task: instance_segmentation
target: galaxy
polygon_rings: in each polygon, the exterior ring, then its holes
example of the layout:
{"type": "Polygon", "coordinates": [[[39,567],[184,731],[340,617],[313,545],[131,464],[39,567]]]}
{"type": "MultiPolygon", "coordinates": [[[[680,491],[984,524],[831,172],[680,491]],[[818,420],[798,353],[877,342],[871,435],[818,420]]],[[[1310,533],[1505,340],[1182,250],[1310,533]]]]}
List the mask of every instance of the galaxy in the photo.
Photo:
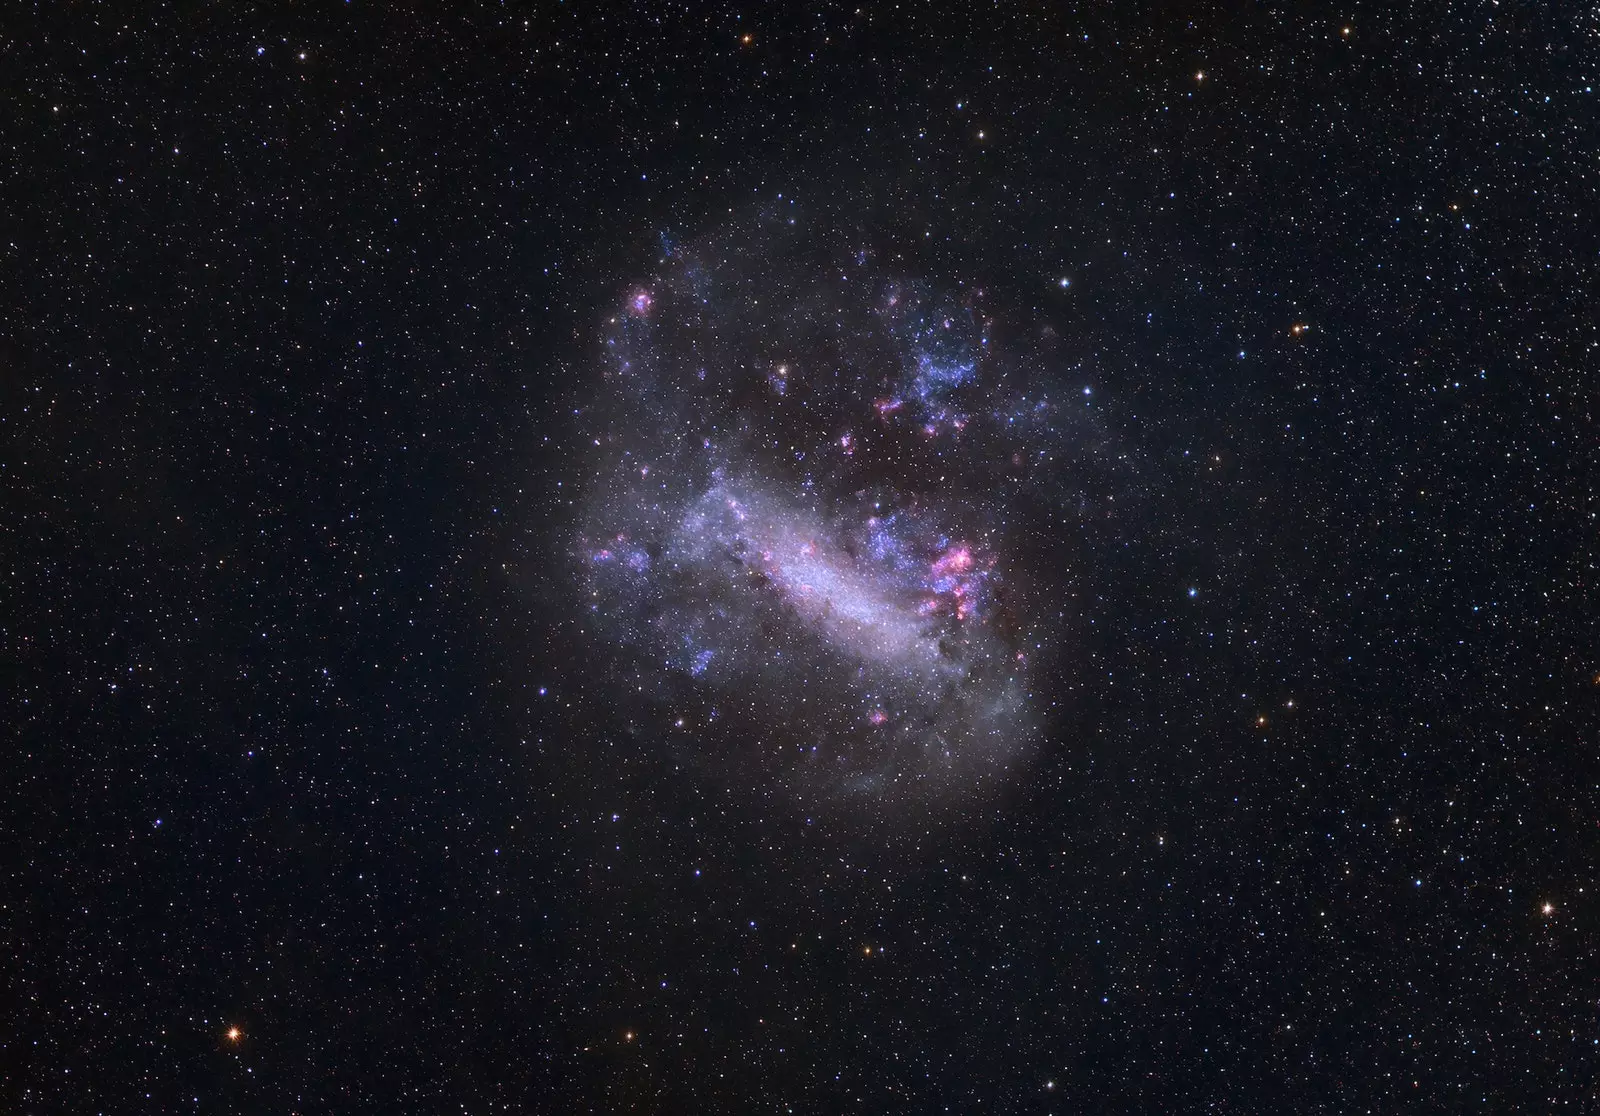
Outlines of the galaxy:
{"type": "MultiPolygon", "coordinates": [[[[1059,604],[1064,578],[1021,545],[1032,516],[1094,490],[1110,500],[1115,475],[1090,389],[1069,381],[1070,358],[1049,365],[992,320],[980,289],[898,275],[846,241],[815,230],[792,203],[749,216],[739,232],[673,248],[605,320],[592,400],[578,410],[595,471],[573,552],[582,569],[584,618],[595,635],[628,659],[667,745],[689,727],[699,759],[747,784],[780,787],[797,801],[846,811],[892,801],[930,806],[991,787],[1022,769],[1047,724],[1051,703],[1040,695],[1035,665],[1056,663],[1071,622],[1059,604]]],[[[1057,555],[1070,566],[1070,535],[1057,555]]]]}

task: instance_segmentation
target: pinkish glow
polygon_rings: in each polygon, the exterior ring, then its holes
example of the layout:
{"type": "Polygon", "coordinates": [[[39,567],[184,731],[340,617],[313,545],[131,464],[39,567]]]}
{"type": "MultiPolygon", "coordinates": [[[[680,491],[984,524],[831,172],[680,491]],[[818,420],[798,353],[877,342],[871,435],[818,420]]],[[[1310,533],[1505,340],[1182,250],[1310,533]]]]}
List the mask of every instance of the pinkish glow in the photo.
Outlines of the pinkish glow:
{"type": "Polygon", "coordinates": [[[964,545],[951,547],[933,563],[932,572],[936,577],[956,573],[965,572],[972,569],[974,562],[970,549],[964,545]]]}

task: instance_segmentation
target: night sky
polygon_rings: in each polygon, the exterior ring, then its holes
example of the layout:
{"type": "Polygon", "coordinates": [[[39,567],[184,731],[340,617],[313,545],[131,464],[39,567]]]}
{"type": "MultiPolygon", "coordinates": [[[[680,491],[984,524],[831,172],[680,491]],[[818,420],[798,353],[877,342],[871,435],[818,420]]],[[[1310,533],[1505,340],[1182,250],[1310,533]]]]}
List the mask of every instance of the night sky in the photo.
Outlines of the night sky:
{"type": "Polygon", "coordinates": [[[1,15],[0,686],[8,744],[0,822],[0,1107],[9,1112],[1080,1113],[1600,1110],[1600,454],[1595,377],[1600,361],[1600,15],[1588,4],[1126,5],[381,4],[61,6],[1,15]]]}

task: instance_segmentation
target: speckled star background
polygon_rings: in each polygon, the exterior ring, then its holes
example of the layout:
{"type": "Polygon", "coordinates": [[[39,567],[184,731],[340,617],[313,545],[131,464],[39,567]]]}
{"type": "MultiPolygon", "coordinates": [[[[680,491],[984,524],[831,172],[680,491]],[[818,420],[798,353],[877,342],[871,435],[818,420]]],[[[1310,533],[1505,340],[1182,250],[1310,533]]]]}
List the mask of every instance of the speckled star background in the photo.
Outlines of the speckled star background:
{"type": "Polygon", "coordinates": [[[1600,17],[1583,5],[979,5],[74,5],[1,14],[0,655],[8,748],[0,823],[1,1109],[52,1112],[1124,1113],[1593,1110],[1600,1050],[1600,633],[1597,629],[1600,17]]]}

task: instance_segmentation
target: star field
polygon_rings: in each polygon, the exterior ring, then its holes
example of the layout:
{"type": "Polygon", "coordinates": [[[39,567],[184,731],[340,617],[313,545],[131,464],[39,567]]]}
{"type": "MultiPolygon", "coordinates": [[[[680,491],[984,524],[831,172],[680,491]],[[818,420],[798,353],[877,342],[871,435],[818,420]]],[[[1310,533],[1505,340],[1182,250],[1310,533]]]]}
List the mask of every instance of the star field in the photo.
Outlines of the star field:
{"type": "Polygon", "coordinates": [[[1580,6],[1301,7],[553,4],[373,7],[29,9],[0,17],[8,100],[0,286],[0,631],[9,762],[0,819],[0,925],[7,949],[0,1105],[7,1112],[1139,1112],[1592,1111],[1600,1053],[1600,689],[1595,418],[1600,20],[1580,6]]]}

